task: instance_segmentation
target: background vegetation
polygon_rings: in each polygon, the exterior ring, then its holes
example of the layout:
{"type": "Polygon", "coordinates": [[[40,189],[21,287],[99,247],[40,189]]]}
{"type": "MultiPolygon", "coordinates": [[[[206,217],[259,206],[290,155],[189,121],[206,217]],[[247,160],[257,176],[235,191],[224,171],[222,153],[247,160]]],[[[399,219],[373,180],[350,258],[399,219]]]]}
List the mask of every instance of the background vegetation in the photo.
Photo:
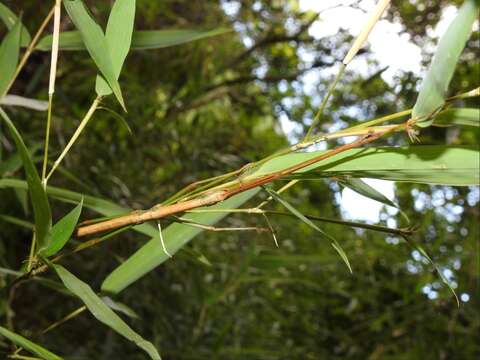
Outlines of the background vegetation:
{"type": "MultiPolygon", "coordinates": [[[[175,256],[121,293],[115,298],[132,309],[139,318],[124,317],[130,325],[158,348],[164,359],[407,359],[473,359],[480,354],[479,247],[479,188],[400,184],[396,185],[396,201],[419,229],[414,238],[432,255],[461,297],[459,308],[428,262],[398,238],[379,233],[325,224],[321,228],[337,238],[347,252],[355,273],[350,274],[339,256],[313,229],[291,217],[271,217],[280,246],[276,248],[269,233],[241,232],[204,232],[175,256]]],[[[288,136],[301,139],[332,79],[330,71],[349,49],[352,38],[346,31],[318,40],[309,35],[308,29],[317,15],[300,11],[297,1],[228,1],[138,0],[135,29],[193,29],[234,28],[233,32],[179,46],[151,51],[133,51],[128,56],[120,80],[128,108],[127,121],[132,133],[108,111],[98,111],[49,184],[104,198],[129,208],[143,209],[160,202],[193,181],[224,173],[260,159],[289,144],[289,138],[281,130],[279,119],[282,115],[299,124],[299,133],[288,136]],[[314,97],[304,92],[305,75],[315,70],[321,74],[314,97]],[[305,52],[315,54],[310,62],[300,55],[305,52]]],[[[48,283],[32,281],[18,287],[12,296],[0,298],[2,323],[53,351],[75,359],[143,359],[146,355],[107,327],[100,326],[87,311],[43,335],[41,331],[82,305],[78,299],[58,292],[58,278],[47,272],[48,283]]],[[[320,123],[323,131],[407,109],[416,102],[419,80],[414,73],[400,73],[393,87],[382,79],[382,69],[366,47],[360,55],[370,63],[372,76],[364,77],[354,69],[346,73],[320,123]],[[350,114],[353,104],[362,106],[353,118],[350,114]]],[[[86,52],[60,52],[51,141],[52,158],[59,154],[93,99],[96,68],[86,52]]],[[[128,231],[103,244],[68,259],[68,269],[97,289],[107,275],[144,243],[145,236],[128,231]]],[[[424,49],[424,66],[430,63],[436,40],[427,36],[445,7],[461,1],[394,1],[388,16],[401,24],[406,34],[424,49]]],[[[321,180],[290,189],[285,198],[303,213],[341,219],[341,187],[333,180],[321,180]]],[[[19,270],[30,249],[31,231],[0,220],[0,267],[19,270]]],[[[51,53],[35,51],[10,92],[45,100],[51,53]]],[[[478,31],[471,36],[448,91],[454,95],[477,87],[480,75],[478,31]]],[[[45,124],[45,113],[13,108],[8,111],[40,161],[45,124]]],[[[429,128],[421,131],[421,144],[479,144],[478,128],[429,128]]],[[[19,218],[32,217],[24,192],[0,188],[0,213],[19,218]]],[[[3,1],[31,29],[37,29],[50,8],[31,1],[3,1]]],[[[219,227],[265,226],[263,218],[239,214],[224,219],[219,227]]],[[[112,2],[85,1],[97,20],[105,25],[112,2]]],[[[10,137],[1,133],[2,162],[17,151],[10,137]]],[[[383,209],[381,224],[405,224],[401,216],[383,209]]],[[[378,144],[408,145],[405,135],[394,135],[378,144]]],[[[72,207],[55,201],[52,218],[58,219],[72,207]]],[[[11,354],[11,344],[1,339],[1,358],[11,354]]],[[[111,96],[104,104],[121,113],[121,108],[111,96]]],[[[61,22],[62,31],[73,28],[66,15],[61,22]]],[[[2,271],[0,281],[7,284],[12,278],[2,271]]],[[[82,220],[98,216],[84,209],[82,220]]],[[[21,176],[21,168],[2,176],[21,176]]],[[[479,106],[472,100],[465,100],[470,107],[479,106]]],[[[273,203],[271,209],[283,209],[273,203]]]]}

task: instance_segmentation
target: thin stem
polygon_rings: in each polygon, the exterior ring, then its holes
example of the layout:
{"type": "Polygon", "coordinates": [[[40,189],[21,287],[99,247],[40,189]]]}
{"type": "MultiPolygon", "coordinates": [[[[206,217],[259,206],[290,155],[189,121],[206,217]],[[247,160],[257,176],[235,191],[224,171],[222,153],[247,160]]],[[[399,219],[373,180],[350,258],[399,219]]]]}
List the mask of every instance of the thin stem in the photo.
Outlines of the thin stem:
{"type": "Polygon", "coordinates": [[[31,271],[33,264],[34,254],[35,256],[36,239],[35,232],[33,232],[31,244],[30,249],[27,266],[27,272],[31,271]]]}
{"type": "Polygon", "coordinates": [[[49,142],[50,134],[51,123],[52,109],[53,94],[49,94],[48,105],[48,109],[47,120],[45,136],[44,155],[42,169],[42,181],[44,186],[46,186],[46,175],[48,159],[49,142]]]}
{"type": "Polygon", "coordinates": [[[22,58],[19,63],[13,76],[5,90],[4,94],[0,94],[1,96],[6,95],[15,81],[21,71],[25,65],[27,61],[34,49],[39,39],[45,28],[49,22],[54,13],[55,6],[53,6],[43,21],[36,33],[34,37],[28,46],[22,58]]]}
{"type": "MultiPolygon", "coordinates": [[[[311,220],[335,224],[357,228],[360,228],[369,230],[403,236],[412,234],[414,230],[408,229],[390,228],[378,225],[367,224],[321,217],[312,215],[305,215],[305,217],[311,220]]],[[[226,214],[235,213],[255,214],[262,215],[278,215],[292,217],[297,217],[293,214],[287,212],[268,210],[264,210],[256,208],[250,208],[248,209],[198,209],[187,211],[190,213],[228,213],[226,214]]]]}
{"type": "Polygon", "coordinates": [[[54,163],[52,168],[46,177],[44,182],[47,182],[68,152],[78,138],[85,127],[88,123],[101,101],[101,97],[97,96],[83,119],[77,128],[66,146],[58,158],[54,163]]]}
{"type": "Polygon", "coordinates": [[[47,122],[46,126],[44,150],[44,157],[42,169],[42,182],[45,187],[47,182],[45,178],[46,174],[48,157],[50,132],[52,115],[53,96],[55,91],[55,83],[56,77],[58,56],[59,44],[59,38],[61,14],[61,0],[56,0],[54,8],[54,25],[51,55],[50,75],[49,80],[49,84],[48,97],[49,95],[48,105],[47,122]]]}
{"type": "Polygon", "coordinates": [[[61,319],[52,324],[43,330],[41,332],[42,335],[54,329],[68,321],[78,316],[82,313],[87,309],[86,306],[81,306],[81,307],[73,311],[61,319]]]}

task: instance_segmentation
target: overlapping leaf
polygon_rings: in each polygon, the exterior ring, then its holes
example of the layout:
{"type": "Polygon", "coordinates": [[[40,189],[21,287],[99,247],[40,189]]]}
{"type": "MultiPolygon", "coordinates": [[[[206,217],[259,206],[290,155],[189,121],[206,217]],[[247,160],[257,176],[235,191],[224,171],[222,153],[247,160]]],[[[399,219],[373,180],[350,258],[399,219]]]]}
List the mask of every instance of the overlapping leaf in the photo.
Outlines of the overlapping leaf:
{"type": "MultiPolygon", "coordinates": [[[[102,284],[102,290],[111,293],[118,293],[144,275],[170,258],[163,249],[158,233],[109,275],[102,284]]],[[[199,228],[177,223],[174,223],[166,228],[163,232],[166,247],[169,254],[174,254],[203,230],[199,228]]],[[[223,202],[210,207],[208,209],[228,209],[238,207],[256,194],[258,190],[254,189],[249,191],[239,194],[223,202]]],[[[207,225],[212,225],[221,220],[227,214],[215,213],[198,213],[185,215],[185,218],[190,221],[207,225]]]]}
{"type": "MultiPolygon", "coordinates": [[[[125,59],[130,49],[133,29],[134,25],[135,9],[136,0],[116,0],[112,8],[106,28],[105,37],[109,50],[115,76],[118,80],[125,59]]],[[[97,76],[96,83],[96,91],[98,95],[103,96],[111,94],[111,90],[108,84],[102,77],[97,76]]]]}
{"type": "MultiPolygon", "coordinates": [[[[430,145],[426,146],[392,147],[384,147],[357,149],[349,150],[309,166],[296,172],[290,177],[306,179],[317,179],[322,177],[341,176],[350,176],[354,178],[375,178],[405,182],[446,185],[459,186],[475,185],[479,184],[480,162],[480,156],[477,146],[461,146],[430,145]]],[[[268,174],[285,169],[302,162],[323,155],[322,151],[303,153],[293,153],[275,158],[265,163],[246,179],[268,174]]]]}
{"type": "Polygon", "coordinates": [[[80,33],[85,47],[96,64],[100,72],[112,90],[120,104],[125,110],[125,105],[111,57],[111,52],[103,31],[99,25],[94,21],[88,12],[82,0],[64,0],[64,5],[70,17],[80,33]]]}
{"type": "MultiPolygon", "coordinates": [[[[0,18],[5,25],[6,25],[9,30],[11,30],[17,22],[18,21],[18,17],[7,7],[4,4],[0,3],[0,18]]],[[[21,46],[28,46],[31,40],[31,37],[26,27],[22,24],[21,25],[21,46]]]]}
{"type": "MultiPolygon", "coordinates": [[[[192,30],[188,29],[180,30],[169,29],[163,30],[139,30],[133,32],[131,43],[131,50],[156,49],[179,45],[227,33],[232,30],[220,28],[209,30],[192,30]]],[[[79,31],[67,31],[60,33],[60,41],[59,46],[60,50],[69,51],[77,51],[86,50],[86,49],[79,31]]],[[[47,35],[38,42],[36,49],[43,51],[51,51],[52,35],[47,35]]]]}

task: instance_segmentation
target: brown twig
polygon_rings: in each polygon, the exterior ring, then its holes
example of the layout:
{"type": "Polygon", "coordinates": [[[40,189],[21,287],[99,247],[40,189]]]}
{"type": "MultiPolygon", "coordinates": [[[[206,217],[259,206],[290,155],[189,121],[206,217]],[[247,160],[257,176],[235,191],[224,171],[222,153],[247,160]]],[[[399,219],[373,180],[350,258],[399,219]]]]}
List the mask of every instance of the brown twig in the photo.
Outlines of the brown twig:
{"type": "Polygon", "coordinates": [[[148,221],[160,219],[164,217],[180,213],[200,207],[212,205],[225,200],[235,195],[246,191],[272,182],[318,162],[336,155],[342,152],[368,144],[387,134],[402,128],[408,128],[409,122],[394,127],[390,127],[384,131],[366,135],[350,143],[338,147],[313,158],[277,172],[257,177],[250,180],[240,181],[222,188],[221,185],[219,188],[208,190],[197,195],[198,197],[170,205],[162,206],[156,206],[148,210],[142,211],[136,211],[123,216],[89,225],[79,227],[76,232],[76,237],[82,237],[121,228],[129,225],[140,224],[148,221]]]}

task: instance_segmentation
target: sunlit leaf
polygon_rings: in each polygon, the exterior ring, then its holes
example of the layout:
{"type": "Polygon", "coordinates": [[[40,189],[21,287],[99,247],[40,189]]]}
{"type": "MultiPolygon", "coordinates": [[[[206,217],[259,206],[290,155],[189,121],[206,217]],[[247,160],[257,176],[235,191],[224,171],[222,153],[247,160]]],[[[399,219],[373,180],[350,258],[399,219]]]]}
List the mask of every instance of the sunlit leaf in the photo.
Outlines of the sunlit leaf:
{"type": "MultiPolygon", "coordinates": [[[[479,185],[480,163],[480,154],[477,146],[462,146],[430,145],[428,146],[386,147],[355,149],[349,150],[309,166],[296,172],[291,178],[313,179],[336,176],[348,176],[356,178],[376,178],[395,181],[458,186],[479,185]]],[[[325,152],[322,151],[303,153],[293,153],[275,158],[260,166],[249,178],[252,178],[285,169],[302,162],[317,157],[325,152]]]]}
{"type": "MultiPolygon", "coordinates": [[[[141,30],[133,32],[131,44],[131,50],[156,49],[179,45],[227,33],[231,31],[230,29],[221,29],[203,30],[191,30],[187,29],[181,30],[141,30]]],[[[67,31],[60,33],[60,42],[59,46],[61,50],[77,51],[78,50],[86,50],[79,31],[67,31]]],[[[37,44],[37,49],[43,51],[51,51],[52,35],[47,35],[37,44]]]]}
{"type": "MultiPolygon", "coordinates": [[[[116,0],[112,8],[107,25],[105,33],[105,37],[109,50],[115,76],[118,79],[125,59],[130,49],[135,15],[135,0],[116,0]]],[[[103,96],[111,94],[111,89],[102,77],[97,76],[96,83],[96,91],[98,95],[103,96]]]]}
{"type": "Polygon", "coordinates": [[[41,251],[41,255],[47,257],[51,256],[55,254],[62,249],[71,237],[74,231],[81,213],[82,208],[83,204],[83,198],[82,201],[70,212],[61,219],[52,227],[51,234],[51,240],[49,244],[45,249],[41,251]]]}
{"type": "Polygon", "coordinates": [[[85,47],[96,64],[100,72],[112,90],[120,104],[125,109],[124,101],[111,58],[108,44],[103,31],[99,25],[92,19],[82,0],[64,0],[64,5],[70,17],[80,33],[85,47]]]}
{"type": "MultiPolygon", "coordinates": [[[[105,280],[102,285],[102,291],[110,293],[118,293],[131,284],[170,258],[165,252],[162,246],[157,232],[149,241],[110,274],[105,280]]],[[[174,223],[163,230],[163,235],[167,249],[169,254],[174,254],[203,230],[199,228],[177,223],[174,223]]],[[[226,209],[235,208],[239,206],[256,194],[258,190],[254,189],[240,194],[213,206],[207,207],[210,209],[226,209]]],[[[207,225],[212,225],[224,218],[227,214],[217,213],[198,213],[194,214],[188,214],[183,217],[193,222],[200,223],[207,225]]]]}
{"type": "Polygon", "coordinates": [[[0,98],[0,105],[12,106],[25,108],[38,111],[46,111],[48,108],[48,102],[40,100],[28,98],[16,95],[6,95],[2,98],[0,98]]]}
{"type": "Polygon", "coordinates": [[[1,326],[0,327],[0,334],[19,346],[34,354],[42,359],[49,360],[60,360],[63,358],[54,354],[48,350],[24,337],[13,332],[1,326]]]}
{"type": "Polygon", "coordinates": [[[480,125],[480,109],[470,108],[450,108],[440,113],[435,117],[433,121],[433,125],[438,126],[448,126],[457,125],[479,127],[480,125]]]}
{"type": "MultiPolygon", "coordinates": [[[[18,19],[16,15],[8,8],[4,5],[5,4],[0,3],[0,18],[2,21],[7,27],[10,31],[13,28],[16,23],[18,19]]],[[[28,46],[31,40],[31,37],[26,27],[22,24],[21,25],[21,41],[20,39],[21,46],[28,46]]]]}
{"type": "Polygon", "coordinates": [[[0,77],[0,98],[4,96],[8,86],[15,73],[19,57],[20,46],[21,30],[21,24],[18,19],[15,24],[7,34],[2,41],[0,45],[0,70],[1,68],[0,77]]]}
{"type": "Polygon", "coordinates": [[[333,248],[335,249],[349,269],[350,273],[352,273],[352,269],[349,261],[347,256],[345,252],[341,246],[337,241],[337,240],[332,237],[319,228],[318,226],[305,216],[299,211],[284,199],[277,193],[271,189],[265,188],[270,195],[274,199],[281,204],[294,215],[309,226],[318,232],[330,241],[333,248]]]}
{"type": "Polygon", "coordinates": [[[160,359],[160,355],[153,345],[153,344],[143,338],[138,334],[115,313],[111,308],[107,306],[95,292],[91,289],[89,285],[79,279],[62,266],[58,265],[52,265],[67,289],[69,290],[82,300],[85,305],[95,318],[109,327],[124,337],[133,342],[142,349],[147,352],[151,359],[160,359]]]}
{"type": "Polygon", "coordinates": [[[359,178],[354,178],[346,177],[340,179],[339,183],[344,186],[347,187],[361,195],[389,206],[396,207],[409,223],[409,219],[396,203],[389,199],[384,195],[380,192],[359,178]]]}
{"type": "Polygon", "coordinates": [[[35,230],[37,245],[39,250],[48,245],[50,239],[51,221],[51,213],[47,195],[41,181],[36,169],[31,159],[29,152],[24,143],[22,138],[7,114],[0,108],[0,117],[4,120],[11,135],[15,142],[18,151],[21,157],[25,171],[33,208],[35,221],[35,230]]]}
{"type": "Polygon", "coordinates": [[[432,124],[431,114],[444,104],[450,82],[452,78],[459,58],[470,35],[474,21],[478,19],[480,4],[477,0],[466,0],[459,10],[456,16],[449,26],[439,43],[433,59],[427,74],[422,83],[418,97],[412,113],[413,118],[426,117],[425,121],[418,122],[417,125],[421,127],[426,127],[432,124]]]}

